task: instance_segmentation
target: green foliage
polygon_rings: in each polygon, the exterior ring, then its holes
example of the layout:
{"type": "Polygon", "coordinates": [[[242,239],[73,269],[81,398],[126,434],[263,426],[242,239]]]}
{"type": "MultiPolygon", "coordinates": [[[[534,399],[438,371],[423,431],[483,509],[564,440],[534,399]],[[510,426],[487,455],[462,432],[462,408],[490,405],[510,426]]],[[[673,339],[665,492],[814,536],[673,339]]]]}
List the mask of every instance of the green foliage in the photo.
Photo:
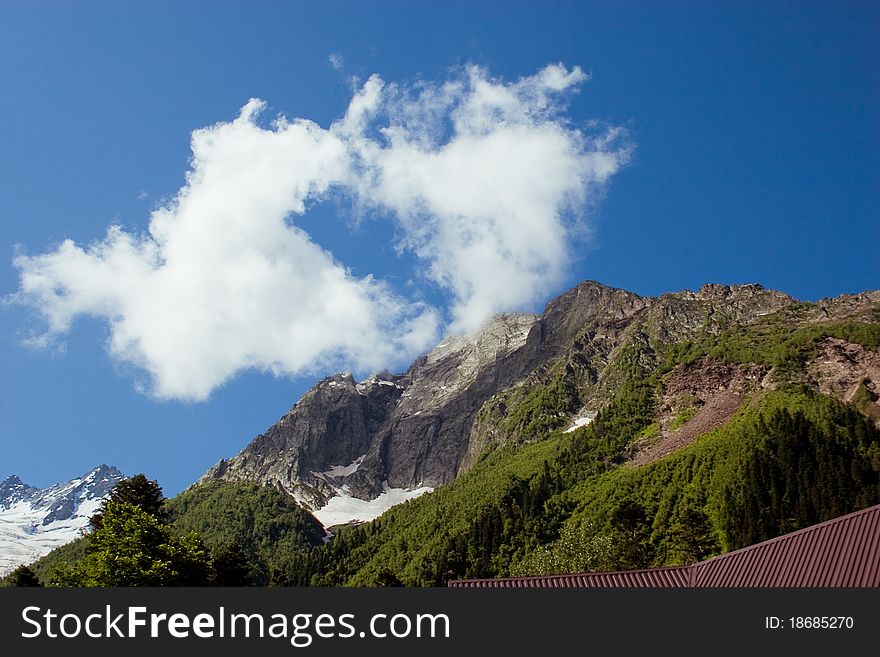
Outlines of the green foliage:
{"type": "Polygon", "coordinates": [[[780,323],[771,317],[764,322],[754,326],[740,326],[706,339],[699,349],[711,356],[735,363],[756,363],[768,366],[775,366],[787,371],[799,369],[810,358],[818,354],[818,346],[823,340],[832,337],[872,348],[880,347],[880,324],[871,323],[841,322],[800,326],[780,323]]]}
{"type": "Polygon", "coordinates": [[[703,506],[688,500],[676,506],[665,533],[661,532],[655,535],[661,562],[665,565],[686,565],[700,561],[721,552],[717,532],[703,506]]]}
{"type": "Polygon", "coordinates": [[[648,512],[639,500],[634,496],[623,499],[612,508],[608,518],[609,530],[615,549],[612,556],[614,566],[613,570],[623,570],[643,568],[653,561],[653,547],[650,541],[650,528],[648,512]]]}
{"type": "Polygon", "coordinates": [[[89,540],[89,536],[85,535],[57,548],[29,565],[36,575],[43,586],[49,586],[53,571],[62,564],[71,564],[79,562],[87,555],[89,540]]]}
{"type": "MultiPolygon", "coordinates": [[[[394,508],[370,524],[344,530],[327,545],[319,547],[297,561],[296,566],[278,575],[277,584],[376,586],[388,572],[408,586],[443,585],[450,577],[487,577],[510,574],[512,566],[528,558],[528,554],[559,538],[559,532],[577,502],[565,494],[574,484],[618,466],[632,437],[650,424],[654,403],[654,383],[639,364],[639,352],[629,351],[621,355],[620,370],[627,377],[611,404],[589,425],[569,434],[553,432],[544,440],[517,448],[508,446],[489,453],[467,473],[430,494],[394,508]]],[[[528,405],[540,397],[527,397],[528,405]]],[[[538,417],[523,413],[516,417],[538,417]]]]}
{"type": "Polygon", "coordinates": [[[213,565],[214,573],[213,584],[221,587],[250,586],[254,584],[254,570],[251,565],[249,556],[237,542],[231,542],[213,551],[213,565]]]}
{"type": "Polygon", "coordinates": [[[590,572],[613,571],[616,564],[614,539],[609,533],[600,531],[591,523],[567,523],[554,543],[539,546],[511,567],[511,575],[518,576],[545,575],[590,572]]]}
{"type": "Polygon", "coordinates": [[[89,520],[91,527],[96,530],[100,528],[108,504],[122,502],[133,505],[154,517],[160,522],[167,522],[167,513],[164,507],[165,498],[161,488],[156,481],[147,479],[144,474],[138,474],[132,477],[121,480],[113,488],[110,494],[102,503],[100,508],[89,520]]]}
{"type": "Polygon", "coordinates": [[[553,433],[547,440],[516,449],[500,448],[449,485],[393,509],[372,523],[344,530],[329,543],[301,556],[294,577],[280,575],[277,583],[374,586],[397,581],[409,586],[443,585],[449,578],[478,577],[624,569],[686,564],[880,502],[880,432],[858,412],[825,396],[781,391],[769,394],[760,404],[742,410],[730,423],[670,456],[638,468],[620,466],[631,438],[649,427],[653,405],[653,376],[633,370],[611,404],[589,425],[569,434],[553,433]]]}
{"type": "Polygon", "coordinates": [[[215,482],[188,490],[172,500],[165,500],[158,486],[141,476],[119,483],[102,509],[96,528],[89,534],[54,551],[32,565],[42,583],[64,586],[116,586],[193,585],[240,586],[267,584],[273,569],[284,568],[295,555],[321,543],[324,533],[320,524],[290,497],[276,490],[255,485],[215,482]]]}
{"type": "Polygon", "coordinates": [[[560,455],[559,464],[566,488],[570,488],[586,478],[599,474],[619,465],[624,459],[626,447],[632,442],[652,432],[655,403],[656,375],[649,375],[639,364],[639,353],[630,349],[621,356],[621,368],[627,376],[617,390],[610,404],[598,414],[594,421],[572,433],[571,444],[560,455]]]}
{"type": "Polygon", "coordinates": [[[42,585],[36,573],[31,568],[26,565],[20,565],[0,581],[0,587],[41,587],[42,585]]]}
{"type": "Polygon", "coordinates": [[[299,552],[323,543],[324,530],[318,521],[300,507],[292,497],[273,488],[244,483],[212,482],[187,490],[168,502],[167,507],[174,531],[179,535],[196,532],[215,556],[235,545],[244,553],[252,568],[251,575],[255,584],[264,584],[270,581],[273,569],[289,568],[299,552]]]}
{"type": "MultiPolygon", "coordinates": [[[[857,411],[825,396],[800,393],[778,392],[768,395],[758,406],[741,411],[731,422],[674,454],[639,468],[619,468],[583,482],[567,493],[579,501],[569,523],[589,523],[615,536],[623,527],[641,525],[637,543],[649,535],[642,562],[628,560],[639,567],[682,564],[754,543],[880,502],[880,465],[873,457],[880,445],[880,431],[857,411]],[[642,521],[634,512],[621,524],[620,508],[633,501],[646,511],[642,521]]],[[[628,557],[620,549],[615,558],[623,565],[628,557]]]]}
{"type": "Polygon", "coordinates": [[[168,526],[161,523],[159,519],[130,502],[111,502],[104,505],[100,526],[91,534],[87,556],[75,565],[63,565],[57,568],[52,579],[53,584],[63,586],[116,587],[127,586],[161,586],[206,585],[213,579],[208,551],[195,534],[180,537],[174,536],[168,526]]]}
{"type": "Polygon", "coordinates": [[[524,398],[517,403],[507,415],[503,423],[503,431],[517,443],[544,437],[549,433],[564,424],[569,414],[578,409],[579,397],[570,372],[560,363],[552,368],[548,381],[532,386],[524,398]]]}
{"type": "Polygon", "coordinates": [[[851,401],[854,407],[863,413],[867,411],[869,405],[876,401],[875,397],[868,388],[864,379],[859,385],[851,401]]]}
{"type": "MultiPolygon", "coordinates": [[[[614,396],[591,424],[566,435],[557,431],[582,401],[568,362],[558,361],[543,380],[501,397],[480,413],[483,424],[495,417],[508,446],[486,453],[471,471],[433,493],[395,509],[370,525],[349,529],[302,560],[294,584],[375,585],[392,576],[407,585],[439,585],[454,577],[483,577],[520,573],[644,567],[688,563],[862,506],[877,498],[876,484],[880,451],[876,430],[861,417],[826,397],[805,396],[790,386],[687,449],[639,469],[623,467],[633,442],[655,436],[660,427],[654,420],[655,397],[665,373],[680,365],[708,356],[734,362],[757,363],[794,371],[817,352],[820,341],[830,336],[872,346],[880,344],[878,326],[843,322],[804,326],[780,316],[769,316],[751,327],[727,329],[690,342],[653,347],[639,342],[620,350],[611,366],[614,396]],[[765,473],[756,464],[770,460],[776,467],[765,473]],[[794,486],[795,473],[804,470],[803,483],[794,486]],[[754,500],[733,499],[745,489],[754,500]],[[782,438],[795,427],[794,438],[782,438]]],[[[681,412],[672,424],[679,428],[699,411],[696,405],[681,412]]]]}
{"type": "Polygon", "coordinates": [[[377,575],[374,585],[380,587],[399,587],[403,586],[402,582],[387,568],[383,568],[377,575]]]}
{"type": "MultiPolygon", "coordinates": [[[[517,535],[517,527],[529,527],[536,531],[546,531],[538,526],[552,521],[558,510],[548,509],[538,523],[526,523],[523,514],[540,507],[541,487],[536,481],[533,493],[531,479],[542,472],[544,462],[555,458],[561,438],[557,437],[518,448],[505,447],[490,453],[472,469],[452,482],[432,492],[393,508],[371,523],[342,529],[330,542],[292,560],[287,569],[276,573],[273,583],[288,585],[344,585],[373,586],[380,582],[383,571],[387,571],[407,586],[443,585],[449,577],[467,573],[496,573],[496,563],[504,559],[495,555],[498,550],[516,549],[495,538],[495,534],[507,528],[507,537],[517,535]]],[[[517,540],[524,542],[528,540],[523,533],[517,540]]]]}
{"type": "Polygon", "coordinates": [[[795,372],[801,369],[806,361],[818,354],[820,342],[828,338],[836,338],[874,349],[880,346],[880,323],[848,320],[824,323],[805,324],[791,317],[804,309],[796,307],[765,316],[758,323],[750,325],[739,325],[689,341],[656,345],[658,360],[657,374],[663,375],[679,365],[692,363],[705,356],[720,359],[730,363],[745,364],[753,363],[771,367],[777,367],[784,372],[795,372]]]}
{"type": "Polygon", "coordinates": [[[801,407],[772,408],[759,415],[743,434],[749,446],[735,453],[720,473],[715,487],[716,503],[721,521],[719,525],[726,546],[731,550],[877,503],[880,499],[880,473],[870,457],[878,442],[878,433],[875,427],[855,410],[822,397],[817,397],[801,407]]]}
{"type": "Polygon", "coordinates": [[[659,435],[660,431],[660,424],[657,422],[652,422],[636,434],[635,435],[633,441],[650,440],[659,435]]]}
{"type": "Polygon", "coordinates": [[[695,406],[683,410],[675,416],[670,426],[670,430],[676,430],[680,428],[698,413],[699,408],[695,406]]]}
{"type": "MultiPolygon", "coordinates": [[[[248,583],[300,586],[437,586],[452,578],[559,573],[687,564],[880,502],[880,430],[863,414],[873,409],[872,391],[862,384],[850,406],[790,384],[751,400],[728,423],[684,448],[639,468],[627,464],[635,442],[656,436],[655,400],[666,372],[704,357],[776,367],[780,374],[801,372],[805,361],[818,353],[820,341],[832,336],[874,348],[880,345],[880,325],[849,322],[803,325],[780,314],[768,316],[751,326],[731,328],[685,343],[652,345],[647,337],[615,352],[602,388],[613,392],[592,423],[565,435],[559,430],[590,392],[576,386],[571,363],[561,359],[538,381],[498,396],[479,415],[505,446],[486,452],[471,470],[433,492],[395,507],[371,523],[336,529],[336,536],[324,544],[322,527],[282,492],[244,484],[214,483],[190,489],[165,505],[173,532],[134,514],[134,525],[123,533],[142,537],[133,546],[120,537],[120,548],[135,572],[180,581],[193,574],[221,586],[248,583]],[[168,546],[184,566],[172,569],[168,546]],[[146,553],[159,555],[149,563],[138,560],[146,553]]],[[[104,544],[96,535],[76,542],[69,550],[90,551],[83,561],[95,562],[104,544]]],[[[698,409],[694,406],[679,413],[672,427],[682,426],[698,409]]],[[[37,561],[33,568],[42,581],[44,564],[37,561]]],[[[805,313],[806,307],[785,312],[805,313]]]]}

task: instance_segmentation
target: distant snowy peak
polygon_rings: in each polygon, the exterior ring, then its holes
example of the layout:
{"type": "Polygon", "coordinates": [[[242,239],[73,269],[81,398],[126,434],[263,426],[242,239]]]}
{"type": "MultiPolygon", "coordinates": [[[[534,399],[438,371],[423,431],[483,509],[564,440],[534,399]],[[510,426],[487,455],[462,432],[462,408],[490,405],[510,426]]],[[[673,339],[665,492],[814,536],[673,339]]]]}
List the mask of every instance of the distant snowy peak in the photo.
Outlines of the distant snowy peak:
{"type": "Polygon", "coordinates": [[[11,475],[0,484],[0,510],[6,509],[20,501],[28,499],[39,489],[23,483],[17,475],[11,475]]]}
{"type": "Polygon", "coordinates": [[[31,504],[36,508],[47,509],[42,524],[48,525],[55,521],[69,519],[75,516],[82,505],[96,500],[100,502],[123,477],[122,473],[114,467],[107,466],[102,464],[82,477],[41,490],[36,491],[31,500],[31,504]]]}
{"type": "Polygon", "coordinates": [[[80,477],[41,489],[26,484],[16,475],[10,476],[0,484],[0,577],[19,565],[29,563],[79,536],[88,525],[89,519],[100,506],[101,502],[124,476],[118,469],[102,464],[80,477]]]}

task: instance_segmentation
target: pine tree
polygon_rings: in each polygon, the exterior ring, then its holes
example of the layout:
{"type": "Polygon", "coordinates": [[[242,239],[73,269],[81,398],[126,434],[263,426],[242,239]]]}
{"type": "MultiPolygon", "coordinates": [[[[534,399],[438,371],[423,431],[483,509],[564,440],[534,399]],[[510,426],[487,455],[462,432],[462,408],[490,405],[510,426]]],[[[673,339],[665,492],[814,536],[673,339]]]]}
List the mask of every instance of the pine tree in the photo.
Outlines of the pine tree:
{"type": "Polygon", "coordinates": [[[704,559],[718,552],[720,548],[710,521],[704,510],[691,504],[687,504],[682,508],[678,509],[674,516],[665,541],[666,555],[665,564],[670,565],[690,564],[704,559]]]}
{"type": "Polygon", "coordinates": [[[375,584],[379,587],[399,587],[403,586],[402,582],[399,579],[389,568],[382,568],[376,577],[375,584]]]}
{"type": "Polygon", "coordinates": [[[109,497],[103,501],[100,508],[90,519],[90,524],[95,531],[100,528],[106,508],[109,503],[124,502],[137,507],[155,518],[161,523],[167,523],[168,515],[165,505],[165,497],[161,488],[155,480],[148,480],[144,474],[138,474],[132,477],[119,481],[112,490],[109,497]]]}
{"type": "Polygon", "coordinates": [[[652,555],[649,542],[650,530],[650,524],[644,507],[636,499],[626,498],[613,511],[610,518],[611,530],[617,550],[617,562],[616,567],[623,570],[646,568],[650,565],[652,555]]]}
{"type": "Polygon", "coordinates": [[[31,568],[26,565],[20,565],[7,576],[6,583],[8,586],[19,587],[41,587],[42,585],[36,574],[31,568]]]}
{"type": "Polygon", "coordinates": [[[253,585],[252,569],[248,561],[248,557],[241,545],[233,541],[213,553],[214,585],[224,587],[249,586],[253,585]]]}

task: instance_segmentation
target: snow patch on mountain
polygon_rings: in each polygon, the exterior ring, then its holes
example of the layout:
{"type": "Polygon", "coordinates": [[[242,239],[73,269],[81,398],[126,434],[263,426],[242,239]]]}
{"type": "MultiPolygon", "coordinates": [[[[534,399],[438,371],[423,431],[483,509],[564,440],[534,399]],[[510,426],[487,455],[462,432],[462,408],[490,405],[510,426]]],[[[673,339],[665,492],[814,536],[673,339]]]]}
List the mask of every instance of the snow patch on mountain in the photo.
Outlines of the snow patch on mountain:
{"type": "Polygon", "coordinates": [[[331,498],[326,505],[312,513],[326,528],[355,521],[364,522],[373,520],[392,507],[399,504],[433,490],[431,487],[421,487],[410,490],[399,488],[390,488],[385,481],[382,493],[377,497],[369,501],[342,494],[331,498]]]}
{"type": "Polygon", "coordinates": [[[574,431],[583,426],[590,424],[595,418],[597,414],[596,412],[588,412],[583,415],[574,419],[572,423],[563,433],[570,433],[574,431]]]}
{"type": "Polygon", "coordinates": [[[357,471],[367,454],[363,454],[350,464],[346,466],[339,465],[331,466],[329,470],[319,473],[326,476],[333,477],[342,477],[349,476],[357,471]]]}

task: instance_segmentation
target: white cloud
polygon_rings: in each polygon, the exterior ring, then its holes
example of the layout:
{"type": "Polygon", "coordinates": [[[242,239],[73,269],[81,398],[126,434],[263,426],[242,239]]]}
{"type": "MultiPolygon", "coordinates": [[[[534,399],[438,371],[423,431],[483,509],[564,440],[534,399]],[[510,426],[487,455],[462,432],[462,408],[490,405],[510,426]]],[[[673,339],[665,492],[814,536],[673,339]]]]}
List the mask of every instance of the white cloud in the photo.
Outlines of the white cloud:
{"type": "Polygon", "coordinates": [[[553,65],[510,84],[490,79],[482,68],[469,67],[460,78],[440,84],[423,84],[407,88],[384,85],[375,75],[366,83],[334,131],[347,140],[356,156],[356,185],[360,198],[392,212],[403,231],[402,247],[412,249],[427,265],[427,276],[451,294],[452,331],[473,332],[494,312],[517,310],[541,300],[565,280],[574,241],[584,237],[583,214],[589,200],[627,160],[629,152],[618,129],[606,129],[591,137],[563,120],[562,92],[571,91],[588,78],[580,69],[553,65]]]}
{"type": "Polygon", "coordinates": [[[269,127],[259,124],[263,101],[249,100],[236,119],[197,130],[192,135],[192,164],[184,185],[170,203],[151,214],[148,234],[135,235],[111,226],[105,238],[84,248],[67,240],[51,253],[15,257],[21,283],[15,299],[41,311],[48,331],[34,343],[58,343],[81,314],[105,319],[110,327],[108,350],[114,358],[147,371],[156,397],[200,400],[241,370],[253,368],[288,376],[335,367],[367,371],[400,364],[430,346],[437,336],[440,315],[451,317],[450,330],[471,332],[495,312],[516,310],[542,300],[565,280],[573,241],[583,234],[583,213],[593,194],[624,164],[628,153],[614,128],[590,135],[564,120],[564,98],[588,78],[579,70],[552,64],[534,75],[509,83],[492,79],[476,66],[443,83],[386,84],[375,74],[355,93],[344,117],[326,130],[304,119],[277,118],[269,127]],[[296,218],[331,193],[348,193],[356,204],[390,216],[402,234],[397,248],[410,250],[422,261],[426,278],[447,292],[450,306],[442,311],[407,300],[373,277],[356,278],[297,226],[296,218]]]}
{"type": "Polygon", "coordinates": [[[322,367],[343,366],[372,371],[427,347],[437,331],[433,312],[395,296],[385,285],[370,278],[354,278],[303,231],[284,222],[287,215],[304,213],[306,200],[319,197],[347,174],[346,147],[337,137],[309,122],[280,120],[269,130],[255,123],[263,104],[250,100],[236,120],[195,131],[192,138],[192,169],[173,203],[152,213],[148,235],[135,236],[113,226],[104,239],[84,249],[67,240],[52,253],[15,258],[22,275],[18,298],[42,310],[51,335],[62,336],[79,314],[106,318],[111,328],[108,350],[117,359],[148,371],[155,396],[200,400],[242,368],[252,368],[290,375],[322,367]]]}

